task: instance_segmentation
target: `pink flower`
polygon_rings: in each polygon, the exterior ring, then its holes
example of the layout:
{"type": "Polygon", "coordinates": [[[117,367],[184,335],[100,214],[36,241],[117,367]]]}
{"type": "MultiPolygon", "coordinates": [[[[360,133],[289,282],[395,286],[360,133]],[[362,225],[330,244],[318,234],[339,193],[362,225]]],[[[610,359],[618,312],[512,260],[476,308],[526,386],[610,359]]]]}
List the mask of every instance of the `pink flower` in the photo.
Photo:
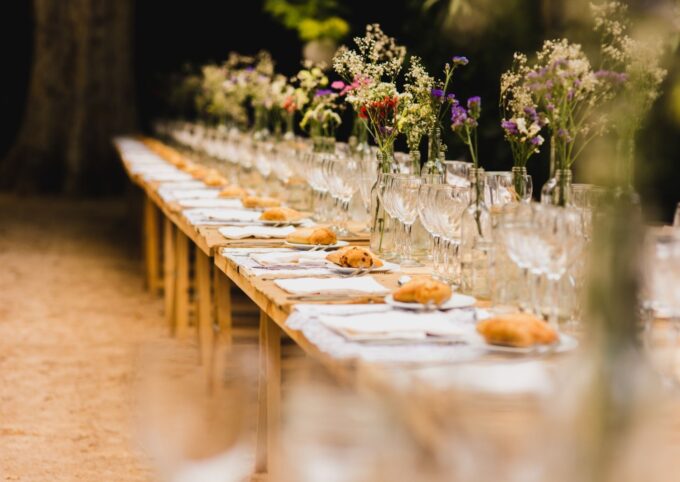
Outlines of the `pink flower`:
{"type": "Polygon", "coordinates": [[[341,90],[345,87],[345,83],[344,82],[340,80],[337,80],[331,83],[331,88],[337,90],[341,90]]]}

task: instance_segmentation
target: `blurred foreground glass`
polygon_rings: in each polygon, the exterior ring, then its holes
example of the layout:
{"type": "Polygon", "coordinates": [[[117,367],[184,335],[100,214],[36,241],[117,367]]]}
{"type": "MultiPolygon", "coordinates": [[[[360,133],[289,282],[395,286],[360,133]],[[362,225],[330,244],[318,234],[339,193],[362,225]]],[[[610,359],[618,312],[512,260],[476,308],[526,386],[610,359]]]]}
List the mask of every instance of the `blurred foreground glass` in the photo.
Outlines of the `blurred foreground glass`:
{"type": "Polygon", "coordinates": [[[153,460],[161,480],[169,482],[229,482],[242,480],[253,471],[252,437],[256,404],[256,375],[257,359],[252,351],[241,349],[216,359],[213,373],[209,374],[200,366],[195,348],[161,343],[143,347],[140,358],[138,390],[138,426],[143,445],[153,460]]]}
{"type": "Polygon", "coordinates": [[[673,227],[678,228],[680,228],[680,203],[678,203],[676,207],[676,208],[673,221],[673,227]]]}

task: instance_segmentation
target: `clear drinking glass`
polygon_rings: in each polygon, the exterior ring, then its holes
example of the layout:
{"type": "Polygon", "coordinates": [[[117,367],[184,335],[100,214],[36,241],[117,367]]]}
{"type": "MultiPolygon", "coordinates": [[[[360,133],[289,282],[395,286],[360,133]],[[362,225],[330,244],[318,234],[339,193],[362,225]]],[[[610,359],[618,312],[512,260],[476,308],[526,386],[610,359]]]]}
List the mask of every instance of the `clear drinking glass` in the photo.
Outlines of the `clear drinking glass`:
{"type": "Polygon", "coordinates": [[[447,185],[434,190],[434,206],[433,211],[435,215],[436,225],[439,230],[444,246],[444,274],[446,278],[452,285],[456,286],[460,285],[460,264],[461,226],[462,215],[469,203],[469,187],[447,185]]]}
{"type": "Polygon", "coordinates": [[[423,265],[412,257],[412,247],[413,243],[412,234],[412,227],[418,216],[418,193],[422,181],[419,176],[402,176],[394,178],[392,182],[394,209],[397,217],[404,227],[404,234],[402,246],[402,258],[400,262],[403,266],[421,266],[423,265]]]}

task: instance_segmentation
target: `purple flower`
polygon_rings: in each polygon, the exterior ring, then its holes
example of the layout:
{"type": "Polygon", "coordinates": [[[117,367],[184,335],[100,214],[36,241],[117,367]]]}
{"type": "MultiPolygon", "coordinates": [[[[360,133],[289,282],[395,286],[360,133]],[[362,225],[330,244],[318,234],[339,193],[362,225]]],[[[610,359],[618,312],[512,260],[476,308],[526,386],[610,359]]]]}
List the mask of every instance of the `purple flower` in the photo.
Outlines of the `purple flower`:
{"type": "Polygon", "coordinates": [[[450,92],[447,96],[447,100],[451,102],[455,101],[455,94],[451,93],[450,92]]]}
{"type": "Polygon", "coordinates": [[[510,136],[519,134],[518,128],[516,122],[512,121],[503,120],[501,123],[501,126],[506,132],[510,136]]]}
{"type": "Polygon", "coordinates": [[[333,93],[334,92],[330,89],[318,89],[315,93],[315,97],[319,97],[329,95],[333,93]]]}
{"type": "Polygon", "coordinates": [[[254,67],[252,66],[247,66],[245,69],[245,71],[250,72],[254,70],[254,67]]]}
{"type": "Polygon", "coordinates": [[[608,81],[614,84],[619,84],[624,83],[627,79],[627,73],[605,70],[597,70],[594,75],[597,79],[602,80],[608,81]]]}
{"type": "Polygon", "coordinates": [[[469,60],[464,56],[453,56],[452,59],[453,65],[459,65],[464,66],[468,64],[469,60]]]}
{"type": "Polygon", "coordinates": [[[457,130],[464,126],[468,117],[467,112],[458,102],[454,102],[451,107],[451,115],[452,129],[457,130]]]}
{"type": "Polygon", "coordinates": [[[431,91],[431,95],[435,98],[440,99],[444,96],[444,91],[441,89],[433,88],[431,91]]]}
{"type": "Polygon", "coordinates": [[[541,136],[539,135],[530,139],[530,143],[535,146],[539,146],[543,144],[544,140],[545,139],[541,136]]]}
{"type": "Polygon", "coordinates": [[[478,96],[473,96],[468,99],[467,102],[468,114],[470,118],[476,119],[480,117],[481,111],[481,98],[478,96]]]}

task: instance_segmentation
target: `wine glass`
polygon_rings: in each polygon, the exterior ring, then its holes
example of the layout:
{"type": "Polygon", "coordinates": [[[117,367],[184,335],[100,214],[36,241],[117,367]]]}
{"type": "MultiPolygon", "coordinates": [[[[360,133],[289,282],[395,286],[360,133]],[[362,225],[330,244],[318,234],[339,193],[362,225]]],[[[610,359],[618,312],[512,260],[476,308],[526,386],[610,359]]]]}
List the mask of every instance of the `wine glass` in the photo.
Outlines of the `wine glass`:
{"type": "Polygon", "coordinates": [[[460,279],[459,260],[461,237],[461,219],[464,211],[468,205],[469,201],[469,187],[463,186],[445,185],[447,186],[436,190],[434,197],[434,210],[437,221],[437,225],[441,231],[441,235],[444,241],[444,272],[446,277],[453,285],[457,285],[460,279]]]}
{"type": "Polygon", "coordinates": [[[418,216],[418,193],[422,181],[419,176],[401,176],[393,178],[393,185],[394,205],[396,216],[402,224],[404,228],[401,265],[414,267],[423,265],[412,257],[412,227],[418,216]]]}
{"type": "Polygon", "coordinates": [[[435,272],[439,275],[443,266],[442,255],[442,239],[440,235],[441,230],[438,227],[437,222],[438,222],[435,210],[434,201],[435,194],[437,190],[446,188],[447,184],[433,183],[424,183],[421,184],[418,196],[418,211],[421,222],[423,226],[433,239],[433,265],[435,272]]]}
{"type": "Polygon", "coordinates": [[[355,193],[358,188],[356,180],[359,170],[357,161],[351,156],[340,156],[328,157],[326,170],[328,184],[331,195],[338,201],[341,207],[340,225],[338,230],[338,234],[346,236],[351,234],[347,227],[350,202],[355,193]]]}
{"type": "Polygon", "coordinates": [[[395,199],[395,181],[398,177],[407,176],[399,173],[387,173],[382,175],[383,177],[383,181],[382,188],[378,190],[378,195],[385,211],[394,221],[394,241],[395,251],[393,259],[396,261],[400,261],[402,253],[400,252],[404,242],[402,238],[404,231],[399,220],[397,210],[395,199]]]}
{"type": "Polygon", "coordinates": [[[470,185],[469,178],[469,172],[472,165],[471,163],[457,160],[447,160],[444,161],[446,172],[446,182],[451,185],[465,187],[470,185]]]}

